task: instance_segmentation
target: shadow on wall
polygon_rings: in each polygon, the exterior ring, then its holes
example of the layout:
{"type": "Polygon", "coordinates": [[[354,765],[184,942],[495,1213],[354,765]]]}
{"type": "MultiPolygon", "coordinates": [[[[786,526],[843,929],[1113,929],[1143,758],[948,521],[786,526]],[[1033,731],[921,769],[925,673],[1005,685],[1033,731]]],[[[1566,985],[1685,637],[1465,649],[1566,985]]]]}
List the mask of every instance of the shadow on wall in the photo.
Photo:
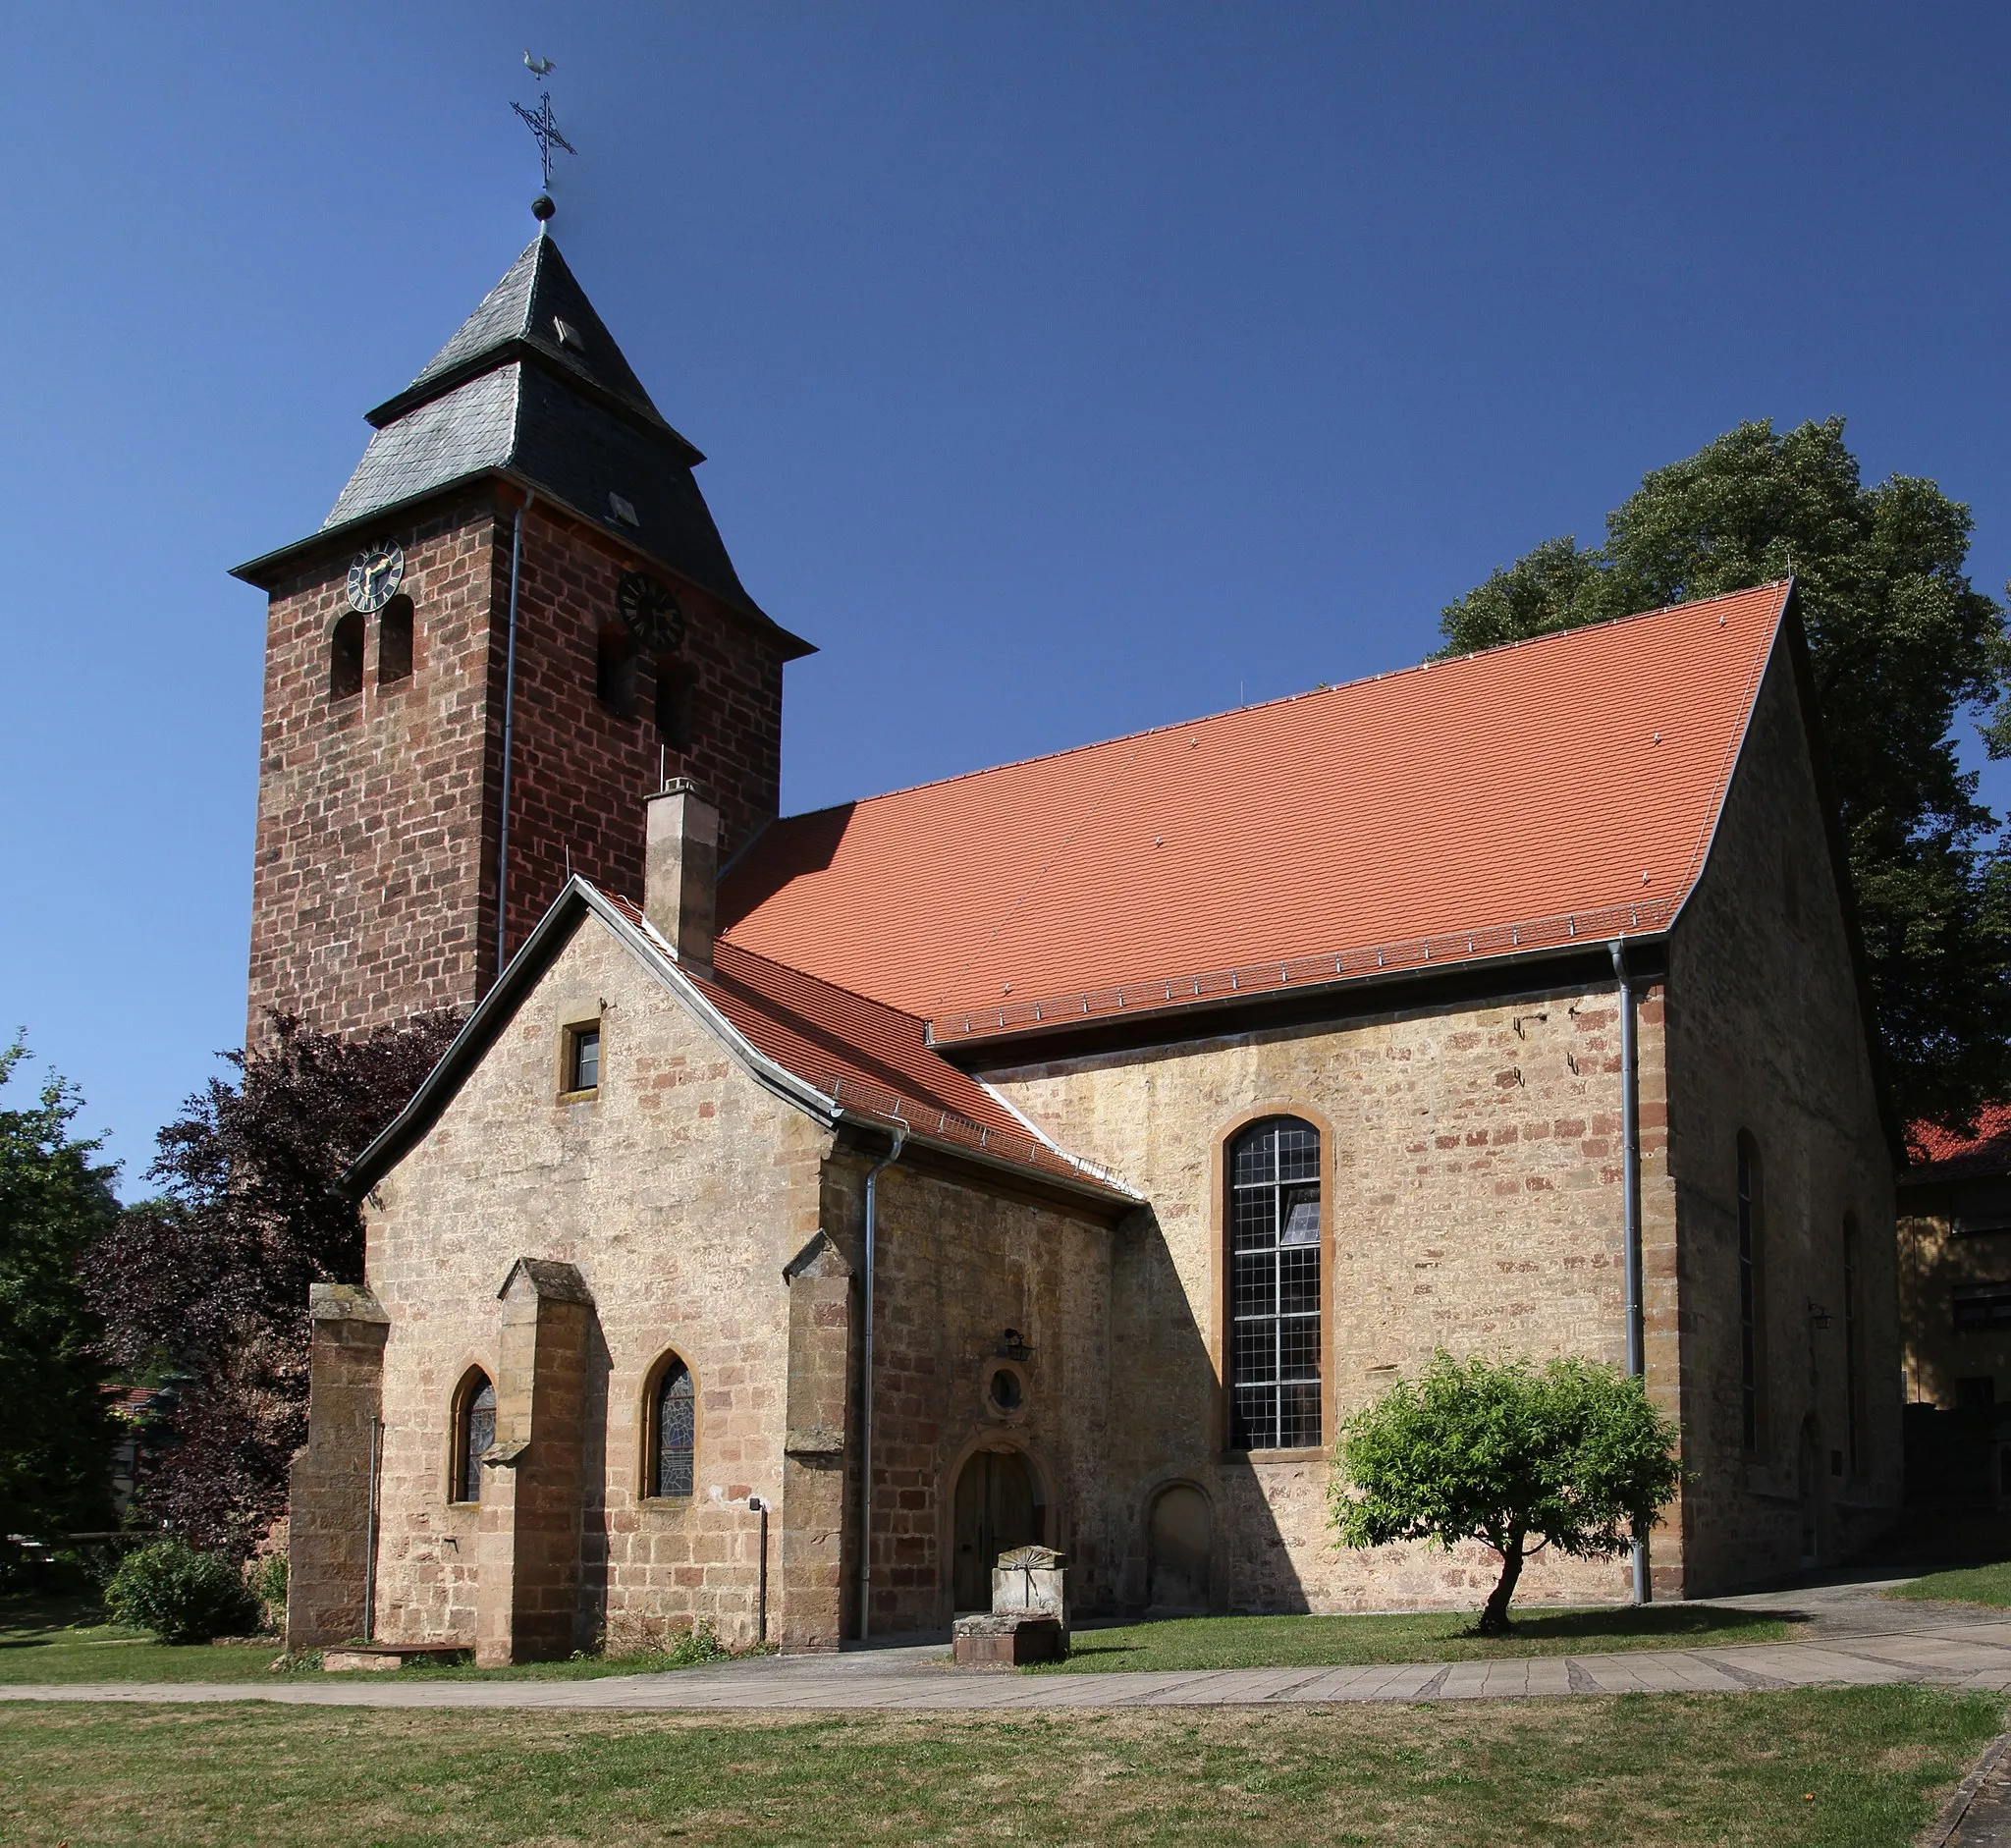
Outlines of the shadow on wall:
{"type": "MultiPolygon", "coordinates": [[[[1223,1447],[1228,1432],[1225,1392],[1213,1353],[1158,1220],[1149,1206],[1129,1217],[1116,1231],[1111,1301],[1112,1400],[1109,1533],[1114,1607],[1121,1612],[1304,1612],[1312,1607],[1272,1500],[1292,1467],[1261,1468],[1223,1447]]],[[[1324,1472],[1316,1470],[1319,1505],[1311,1511],[1313,1544],[1325,1545],[1324,1472]]]]}
{"type": "Polygon", "coordinates": [[[612,1359],[596,1311],[590,1312],[583,1390],[582,1495],[579,1596],[575,1626],[575,1648],[590,1649],[607,1634],[610,1539],[607,1499],[607,1455],[612,1359]]]}

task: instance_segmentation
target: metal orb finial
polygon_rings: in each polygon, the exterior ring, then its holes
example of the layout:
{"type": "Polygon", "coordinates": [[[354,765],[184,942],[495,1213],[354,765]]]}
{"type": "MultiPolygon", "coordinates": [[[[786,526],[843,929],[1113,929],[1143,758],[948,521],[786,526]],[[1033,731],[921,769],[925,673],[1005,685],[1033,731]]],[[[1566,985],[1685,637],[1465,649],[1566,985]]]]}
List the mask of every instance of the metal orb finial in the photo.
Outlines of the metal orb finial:
{"type": "Polygon", "coordinates": [[[555,214],[557,209],[556,202],[549,194],[540,192],[531,202],[531,210],[533,215],[541,224],[551,219],[555,214]]]}

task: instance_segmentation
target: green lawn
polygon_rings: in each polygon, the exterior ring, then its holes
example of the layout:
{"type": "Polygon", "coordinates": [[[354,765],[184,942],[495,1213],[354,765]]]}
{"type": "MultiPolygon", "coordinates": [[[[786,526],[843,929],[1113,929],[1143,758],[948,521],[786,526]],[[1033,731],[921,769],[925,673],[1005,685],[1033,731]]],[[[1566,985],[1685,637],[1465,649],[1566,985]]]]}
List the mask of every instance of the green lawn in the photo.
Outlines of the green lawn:
{"type": "Polygon", "coordinates": [[[1655,1843],[1659,1848],[1905,1848],[2004,1717],[2001,1699],[1895,1687],[1737,1695],[1188,1712],[1122,1711],[1062,1715],[919,1714],[735,1716],[431,1712],[244,1707],[109,1709],[41,1704],[0,1706],[0,1836],[14,1848],[434,1847],[441,1844],[890,1843],[1202,1844],[1518,1848],[1655,1843]]]}
{"type": "MultiPolygon", "coordinates": [[[[1509,1638],[1485,1640],[1472,1635],[1469,1613],[1436,1613],[1361,1616],[1286,1616],[1173,1619],[1076,1632],[1070,1660],[1031,1672],[1084,1673],[1106,1670],[1340,1665],[1428,1660],[1454,1660],[1781,1640],[1794,1626],[1775,1618],[1694,1603],[1576,1610],[1532,1610],[1518,1617],[1509,1638]]],[[[277,1642],[170,1647],[111,1624],[84,1602],[0,1603],[0,1684],[163,1681],[252,1681],[268,1679],[281,1651],[277,1642]]],[[[406,1668],[400,1679],[579,1679],[663,1671],[687,1664],[662,1655],[524,1664],[496,1670],[462,1666],[406,1668]]],[[[291,1672],[319,1672],[311,1665],[291,1672]]]]}
{"type": "Polygon", "coordinates": [[[1389,1615],[1196,1617],[1074,1631],[1069,1660],[1028,1672],[1078,1673],[1116,1670],[1285,1667],[1473,1659],[1776,1641],[1792,1636],[1797,1626],[1770,1615],[1700,1604],[1676,1604],[1531,1611],[1516,1615],[1508,1638],[1487,1639],[1472,1634],[1473,1614],[1440,1612],[1389,1615]]]}
{"type": "Polygon", "coordinates": [[[1972,1568],[1946,1571],[1929,1574],[1887,1592],[1884,1596],[1902,1599],[1956,1602],[1983,1605],[2011,1606],[2011,1562],[2002,1562],[1972,1568]]]}
{"type": "MultiPolygon", "coordinates": [[[[282,1648],[276,1639],[247,1644],[163,1646],[143,1634],[105,1622],[102,1612],[82,1600],[33,1603],[19,1601],[0,1602],[0,1685],[110,1682],[180,1682],[267,1680],[282,1648]]],[[[404,1679],[577,1679],[661,1671],[688,1664],[660,1654],[621,1658],[600,1658],[488,1669],[462,1666],[399,1670],[404,1679]]],[[[291,1673],[320,1672],[316,1663],[294,1666],[291,1673]]]]}
{"type": "Polygon", "coordinates": [[[82,1600],[36,1602],[10,1600],[0,1603],[0,1684],[106,1681],[232,1681],[264,1679],[281,1647],[275,1640],[253,1644],[168,1647],[154,1642],[148,1635],[107,1623],[99,1609],[82,1600]]]}

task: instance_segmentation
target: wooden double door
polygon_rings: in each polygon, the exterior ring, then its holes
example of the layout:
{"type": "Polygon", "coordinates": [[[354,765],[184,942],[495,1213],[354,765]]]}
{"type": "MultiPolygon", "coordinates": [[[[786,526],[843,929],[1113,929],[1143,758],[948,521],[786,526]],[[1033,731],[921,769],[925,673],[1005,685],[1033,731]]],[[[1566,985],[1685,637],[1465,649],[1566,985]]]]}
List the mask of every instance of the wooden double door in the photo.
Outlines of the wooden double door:
{"type": "Polygon", "coordinates": [[[958,1612],[991,1609],[991,1572],[1002,1552],[1043,1542],[1044,1510],[1037,1500],[1033,1479],[1024,1459],[1014,1451],[980,1451],[969,1457],[958,1478],[955,1491],[952,1570],[953,1607],[958,1612]]]}

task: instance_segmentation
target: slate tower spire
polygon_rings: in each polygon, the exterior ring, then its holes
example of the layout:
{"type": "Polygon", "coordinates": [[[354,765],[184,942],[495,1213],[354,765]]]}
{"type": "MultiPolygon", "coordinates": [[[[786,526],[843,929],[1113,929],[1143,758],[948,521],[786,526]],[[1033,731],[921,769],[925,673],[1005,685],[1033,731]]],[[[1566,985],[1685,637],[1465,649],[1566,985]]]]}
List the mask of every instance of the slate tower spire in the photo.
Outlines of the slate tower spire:
{"type": "Polygon", "coordinates": [[[692,473],[704,456],[663,417],[548,234],[542,232],[410,385],[367,413],[375,433],[318,532],[235,570],[270,596],[252,913],[248,1028],[257,1035],[268,1006],[299,1012],[323,1029],[352,1031],[478,999],[572,869],[617,892],[642,894],[645,797],[669,775],[694,777],[720,806],[722,854],[734,852],[778,811],[783,663],[812,651],[764,613],[741,583],[692,473]]]}

